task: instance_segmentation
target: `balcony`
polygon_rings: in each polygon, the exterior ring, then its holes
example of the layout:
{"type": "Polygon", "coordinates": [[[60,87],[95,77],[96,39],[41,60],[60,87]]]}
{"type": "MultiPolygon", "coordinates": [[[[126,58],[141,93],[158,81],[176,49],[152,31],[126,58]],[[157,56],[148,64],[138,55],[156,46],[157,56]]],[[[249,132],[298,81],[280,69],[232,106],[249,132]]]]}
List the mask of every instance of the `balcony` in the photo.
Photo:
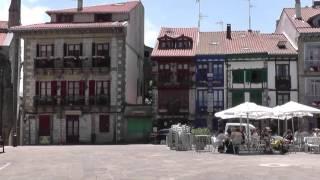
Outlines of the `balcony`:
{"type": "Polygon", "coordinates": [[[57,105],[57,99],[56,97],[48,96],[35,96],[34,99],[35,106],[48,106],[48,105],[50,106],[57,105]]]}
{"type": "Polygon", "coordinates": [[[108,67],[109,69],[110,65],[110,57],[106,56],[93,56],[92,59],[92,67],[108,67]]]}
{"type": "Polygon", "coordinates": [[[187,103],[167,103],[165,104],[161,104],[159,107],[159,111],[157,111],[161,114],[174,115],[178,115],[189,114],[189,106],[188,108],[189,104],[187,103]]]}
{"type": "Polygon", "coordinates": [[[305,71],[308,72],[320,72],[320,60],[305,60],[305,71]]]}
{"type": "Polygon", "coordinates": [[[83,96],[65,96],[67,97],[63,97],[61,101],[62,106],[63,105],[70,106],[76,106],[85,105],[85,97],[83,96]]]}
{"type": "Polygon", "coordinates": [[[54,68],[58,65],[57,64],[60,60],[59,58],[49,57],[36,57],[34,60],[34,65],[36,69],[43,69],[54,68]]]}
{"type": "Polygon", "coordinates": [[[66,68],[81,68],[83,63],[83,58],[81,57],[69,56],[65,56],[63,59],[63,67],[66,68]]]}
{"type": "Polygon", "coordinates": [[[289,76],[276,76],[275,79],[276,85],[276,89],[279,90],[290,90],[291,88],[291,77],[289,76]]]}
{"type": "Polygon", "coordinates": [[[305,96],[305,100],[307,104],[307,105],[312,106],[318,108],[320,108],[320,94],[318,95],[308,95],[311,93],[307,93],[306,98],[305,96]]]}
{"type": "Polygon", "coordinates": [[[90,96],[89,99],[89,103],[90,105],[105,106],[109,106],[110,104],[110,97],[107,95],[99,95],[95,96],[90,96]]]}

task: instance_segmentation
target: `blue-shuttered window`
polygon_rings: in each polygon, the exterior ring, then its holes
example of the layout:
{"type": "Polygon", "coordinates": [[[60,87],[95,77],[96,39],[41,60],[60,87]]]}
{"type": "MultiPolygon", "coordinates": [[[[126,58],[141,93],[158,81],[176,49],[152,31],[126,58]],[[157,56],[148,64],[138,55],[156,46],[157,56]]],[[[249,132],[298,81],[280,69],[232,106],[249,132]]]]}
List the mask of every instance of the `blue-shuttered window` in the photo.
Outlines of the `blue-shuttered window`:
{"type": "Polygon", "coordinates": [[[198,102],[198,110],[201,111],[207,111],[208,99],[208,91],[206,90],[198,90],[198,97],[197,95],[198,99],[197,98],[198,102]]]}
{"type": "Polygon", "coordinates": [[[202,64],[198,64],[197,67],[197,81],[207,81],[207,75],[209,70],[208,65],[207,63],[200,63],[202,64]]]}
{"type": "Polygon", "coordinates": [[[219,111],[219,110],[223,110],[224,108],[224,91],[222,90],[213,90],[213,102],[214,110],[219,111]]]}
{"type": "Polygon", "coordinates": [[[216,63],[214,64],[213,65],[213,76],[214,80],[223,80],[224,75],[223,70],[223,64],[221,63],[216,63]]]}

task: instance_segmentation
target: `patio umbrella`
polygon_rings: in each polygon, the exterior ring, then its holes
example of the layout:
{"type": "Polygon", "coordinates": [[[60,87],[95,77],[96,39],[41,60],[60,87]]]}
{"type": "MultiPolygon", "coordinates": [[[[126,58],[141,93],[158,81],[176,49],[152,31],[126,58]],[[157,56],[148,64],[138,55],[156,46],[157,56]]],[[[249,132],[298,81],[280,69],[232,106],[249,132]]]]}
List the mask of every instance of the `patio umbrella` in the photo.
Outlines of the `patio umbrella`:
{"type": "MultiPolygon", "coordinates": [[[[316,108],[315,108],[305,105],[292,101],[291,101],[283,105],[281,105],[277,110],[279,111],[275,113],[281,114],[285,116],[290,117],[292,118],[292,126],[294,132],[294,127],[293,118],[295,117],[301,117],[310,116],[310,114],[320,114],[320,110],[316,108]]],[[[288,119],[289,118],[286,118],[286,122],[288,119]]],[[[287,131],[287,126],[286,129],[287,131]]]]}
{"type": "Polygon", "coordinates": [[[239,119],[246,118],[247,120],[247,131],[248,141],[249,139],[249,123],[249,119],[257,119],[262,116],[269,115],[273,114],[272,109],[267,107],[261,106],[251,102],[246,102],[239,105],[223,111],[219,112],[214,115],[217,117],[228,117],[241,118],[239,119]]]}

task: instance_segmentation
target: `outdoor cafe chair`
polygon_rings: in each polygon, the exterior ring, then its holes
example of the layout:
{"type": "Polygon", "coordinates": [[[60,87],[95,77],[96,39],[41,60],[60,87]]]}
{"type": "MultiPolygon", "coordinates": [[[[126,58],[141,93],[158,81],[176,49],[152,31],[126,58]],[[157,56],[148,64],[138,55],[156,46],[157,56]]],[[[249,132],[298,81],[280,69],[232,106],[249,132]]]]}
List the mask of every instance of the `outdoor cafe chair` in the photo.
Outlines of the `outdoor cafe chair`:
{"type": "Polygon", "coordinates": [[[316,152],[320,153],[320,137],[306,137],[304,138],[305,144],[305,151],[308,152],[309,152],[309,149],[311,153],[312,152],[316,153],[316,152]]]}

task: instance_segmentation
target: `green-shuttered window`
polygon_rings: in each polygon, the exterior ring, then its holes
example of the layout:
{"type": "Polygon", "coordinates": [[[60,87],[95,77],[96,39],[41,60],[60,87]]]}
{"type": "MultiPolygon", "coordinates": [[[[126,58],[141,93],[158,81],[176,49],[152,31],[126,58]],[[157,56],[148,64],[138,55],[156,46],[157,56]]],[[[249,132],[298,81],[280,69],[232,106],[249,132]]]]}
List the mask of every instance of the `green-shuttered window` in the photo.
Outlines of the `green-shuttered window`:
{"type": "Polygon", "coordinates": [[[245,98],[244,96],[244,92],[242,91],[236,91],[232,92],[232,105],[233,107],[240,104],[244,102],[245,98]]]}
{"type": "Polygon", "coordinates": [[[233,79],[233,83],[244,83],[244,70],[233,70],[232,73],[233,79]]]}
{"type": "Polygon", "coordinates": [[[245,69],[246,78],[246,82],[254,83],[258,83],[267,82],[267,70],[265,69],[247,69],[246,71],[245,69]]]}
{"type": "Polygon", "coordinates": [[[251,91],[250,94],[250,101],[255,103],[259,105],[262,105],[262,92],[260,91],[251,91]]]}

